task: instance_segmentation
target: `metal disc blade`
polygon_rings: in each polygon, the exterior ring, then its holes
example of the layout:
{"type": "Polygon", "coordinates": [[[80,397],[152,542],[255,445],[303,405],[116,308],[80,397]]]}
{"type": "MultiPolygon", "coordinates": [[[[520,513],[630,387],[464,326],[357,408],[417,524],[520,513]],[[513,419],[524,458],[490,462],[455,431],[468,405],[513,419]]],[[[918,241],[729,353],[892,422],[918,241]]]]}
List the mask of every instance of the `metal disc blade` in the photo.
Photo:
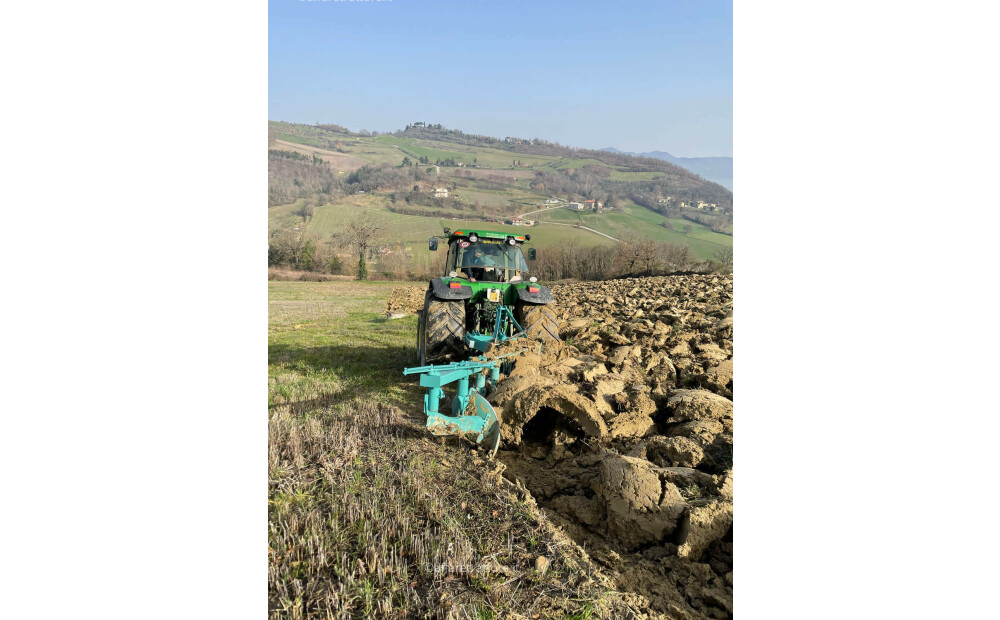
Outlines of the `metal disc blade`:
{"type": "Polygon", "coordinates": [[[492,405],[477,392],[473,394],[477,415],[485,421],[479,442],[489,454],[490,458],[494,456],[498,448],[500,439],[500,424],[499,419],[492,405]]]}

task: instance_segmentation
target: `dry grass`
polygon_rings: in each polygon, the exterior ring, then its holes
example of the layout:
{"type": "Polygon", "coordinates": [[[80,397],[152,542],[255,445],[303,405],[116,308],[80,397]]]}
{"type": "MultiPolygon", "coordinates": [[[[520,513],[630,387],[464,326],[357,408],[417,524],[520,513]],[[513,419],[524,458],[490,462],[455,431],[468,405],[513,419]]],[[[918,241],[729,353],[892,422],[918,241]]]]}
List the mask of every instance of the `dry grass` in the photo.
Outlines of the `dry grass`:
{"type": "Polygon", "coordinates": [[[268,281],[292,281],[315,282],[342,281],[353,280],[355,276],[347,275],[325,274],[321,273],[297,270],[279,267],[268,267],[268,281]]]}
{"type": "Polygon", "coordinates": [[[435,443],[393,406],[358,401],[302,416],[279,410],[271,416],[269,438],[269,587],[271,616],[294,618],[321,617],[499,617],[516,611],[529,616],[559,617],[599,609],[605,589],[573,543],[559,537],[534,504],[502,478],[499,464],[481,459],[469,446],[458,441],[435,443]],[[553,562],[544,576],[535,570],[535,559],[541,554],[553,562]]]}
{"type": "Polygon", "coordinates": [[[269,415],[269,520],[268,527],[269,605],[271,618],[358,618],[362,617],[497,618],[502,617],[551,618],[620,617],[624,605],[579,547],[552,525],[526,493],[502,477],[502,463],[484,460],[466,441],[433,439],[425,431],[418,398],[419,389],[395,371],[402,348],[409,345],[409,320],[390,322],[378,319],[392,286],[276,282],[271,284],[269,415]],[[534,568],[537,556],[545,556],[552,564],[543,575],[534,568]],[[329,346],[315,347],[318,338],[328,340],[329,346]],[[360,362],[350,357],[356,348],[360,362]]]}

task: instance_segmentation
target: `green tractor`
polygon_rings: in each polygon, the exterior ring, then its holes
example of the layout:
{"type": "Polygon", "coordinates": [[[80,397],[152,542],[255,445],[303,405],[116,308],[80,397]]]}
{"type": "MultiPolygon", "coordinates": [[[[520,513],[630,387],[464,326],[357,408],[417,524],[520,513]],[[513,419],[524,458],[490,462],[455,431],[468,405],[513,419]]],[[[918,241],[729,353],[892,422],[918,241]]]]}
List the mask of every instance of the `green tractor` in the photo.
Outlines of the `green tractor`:
{"type": "MultiPolygon", "coordinates": [[[[521,247],[531,236],[481,230],[452,230],[444,228],[448,248],[444,276],[431,280],[425,298],[423,310],[418,314],[417,353],[420,365],[464,360],[470,350],[484,352],[494,343],[503,341],[522,332],[545,342],[559,341],[552,292],[531,276],[521,247]]],[[[429,241],[429,250],[438,250],[439,239],[433,236],[429,241]]],[[[534,260],[537,252],[532,247],[528,252],[528,259],[534,260]]]]}

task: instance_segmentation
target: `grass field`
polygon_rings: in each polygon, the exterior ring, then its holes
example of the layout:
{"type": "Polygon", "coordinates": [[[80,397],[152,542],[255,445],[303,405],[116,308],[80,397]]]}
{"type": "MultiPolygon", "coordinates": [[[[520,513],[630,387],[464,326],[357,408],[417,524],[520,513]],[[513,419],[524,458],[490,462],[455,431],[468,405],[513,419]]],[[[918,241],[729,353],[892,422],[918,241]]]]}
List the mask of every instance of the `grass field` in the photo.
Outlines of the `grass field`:
{"type": "Polygon", "coordinates": [[[607,166],[596,159],[570,158],[562,158],[558,161],[553,163],[551,167],[558,169],[577,169],[587,165],[607,166]]]}
{"type": "Polygon", "coordinates": [[[663,172],[636,172],[616,170],[611,170],[609,177],[612,180],[631,181],[650,180],[663,176],[663,172]]]}
{"type": "MultiPolygon", "coordinates": [[[[333,233],[341,231],[349,220],[368,213],[388,223],[387,234],[393,241],[401,241],[407,245],[412,244],[415,252],[426,251],[426,240],[433,235],[441,236],[444,227],[482,229],[519,234],[531,234],[533,247],[543,248],[566,243],[575,239],[585,245],[606,245],[614,242],[586,231],[581,231],[568,227],[539,225],[531,227],[518,227],[472,220],[439,218],[391,213],[379,204],[377,196],[352,196],[337,202],[346,202],[346,204],[328,205],[317,207],[313,216],[306,226],[306,230],[327,241],[333,233]]],[[[293,204],[269,209],[270,223],[299,226],[303,224],[302,219],[294,214],[298,207],[293,204]]]]}
{"type": "Polygon", "coordinates": [[[487,168],[510,168],[513,161],[517,160],[525,164],[540,166],[557,161],[558,157],[538,155],[530,155],[483,147],[476,147],[449,143],[444,147],[445,143],[411,138],[400,138],[393,136],[380,136],[374,139],[378,143],[389,145],[398,145],[402,150],[417,156],[427,156],[433,164],[438,158],[443,159],[454,158],[456,162],[462,162],[470,166],[475,159],[480,166],[487,168]]]}
{"type": "Polygon", "coordinates": [[[718,250],[732,246],[733,237],[714,232],[706,226],[681,219],[670,219],[676,230],[669,230],[661,225],[666,218],[662,215],[640,206],[630,203],[625,208],[625,213],[605,213],[597,214],[590,211],[578,211],[566,209],[555,209],[528,216],[541,222],[582,223],[586,226],[618,238],[630,232],[658,240],[689,246],[698,257],[704,259],[712,259],[718,250]],[[692,232],[688,234],[682,233],[684,225],[692,225],[692,232]]]}
{"type": "MultiPolygon", "coordinates": [[[[632,232],[655,240],[687,245],[700,259],[712,259],[721,248],[732,247],[733,237],[711,231],[708,227],[680,219],[670,219],[676,230],[670,230],[663,227],[664,216],[637,205],[626,206],[626,213],[596,213],[563,209],[554,209],[528,216],[537,219],[539,223],[531,227],[518,227],[460,219],[463,215],[457,211],[454,219],[392,213],[386,210],[384,198],[379,196],[352,196],[338,201],[346,204],[318,206],[306,229],[325,242],[334,233],[342,230],[349,220],[368,213],[388,223],[387,234],[392,241],[398,241],[410,248],[419,264],[434,264],[436,259],[426,248],[426,240],[432,236],[441,236],[445,226],[455,229],[465,228],[493,230],[518,234],[531,234],[532,238],[530,245],[539,249],[562,245],[575,241],[583,246],[596,245],[614,245],[613,241],[602,236],[565,225],[581,222],[586,226],[617,238],[632,232]],[[689,234],[682,233],[684,225],[691,225],[693,231],[689,234]]],[[[298,207],[293,204],[269,209],[271,224],[302,225],[302,219],[294,214],[298,207]]]]}
{"type": "Polygon", "coordinates": [[[425,432],[419,385],[401,375],[403,367],[414,364],[415,317],[387,321],[381,311],[395,283],[324,282],[269,282],[268,363],[268,572],[270,617],[442,617],[501,618],[516,612],[527,617],[563,618],[616,617],[620,600],[575,544],[556,529],[528,498],[503,479],[496,463],[485,460],[462,439],[433,439],[425,432]],[[538,555],[552,562],[546,573],[534,569],[538,555]]]}

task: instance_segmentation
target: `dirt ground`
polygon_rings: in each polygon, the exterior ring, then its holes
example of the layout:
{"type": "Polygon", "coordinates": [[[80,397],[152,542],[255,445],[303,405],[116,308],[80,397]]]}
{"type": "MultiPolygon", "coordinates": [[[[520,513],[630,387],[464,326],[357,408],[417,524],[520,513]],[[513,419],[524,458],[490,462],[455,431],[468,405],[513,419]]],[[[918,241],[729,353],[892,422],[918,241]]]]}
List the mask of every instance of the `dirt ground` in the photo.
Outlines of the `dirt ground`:
{"type": "Polygon", "coordinates": [[[386,304],[384,312],[388,318],[401,318],[406,315],[415,315],[423,308],[426,286],[422,285],[420,286],[398,286],[394,287],[386,304]]]}
{"type": "Polygon", "coordinates": [[[520,346],[531,350],[520,353],[511,374],[490,397],[503,419],[503,442],[498,457],[506,466],[505,476],[523,483],[546,513],[602,567],[620,591],[632,593],[635,609],[652,617],[691,618],[726,618],[732,616],[733,488],[733,355],[732,278],[714,275],[690,275],[557,285],[552,287],[558,306],[562,346],[545,346],[540,354],[514,342],[503,351],[520,346]]]}
{"type": "MultiPolygon", "coordinates": [[[[686,275],[553,285],[562,343],[543,345],[518,338],[490,352],[489,357],[513,354],[514,368],[489,397],[502,420],[502,442],[497,456],[509,481],[524,487],[545,514],[581,547],[598,569],[625,595],[637,618],[727,618],[733,615],[733,281],[729,275],[686,275]]],[[[385,313],[415,313],[423,305],[422,287],[397,287],[387,305],[385,313]]]]}

